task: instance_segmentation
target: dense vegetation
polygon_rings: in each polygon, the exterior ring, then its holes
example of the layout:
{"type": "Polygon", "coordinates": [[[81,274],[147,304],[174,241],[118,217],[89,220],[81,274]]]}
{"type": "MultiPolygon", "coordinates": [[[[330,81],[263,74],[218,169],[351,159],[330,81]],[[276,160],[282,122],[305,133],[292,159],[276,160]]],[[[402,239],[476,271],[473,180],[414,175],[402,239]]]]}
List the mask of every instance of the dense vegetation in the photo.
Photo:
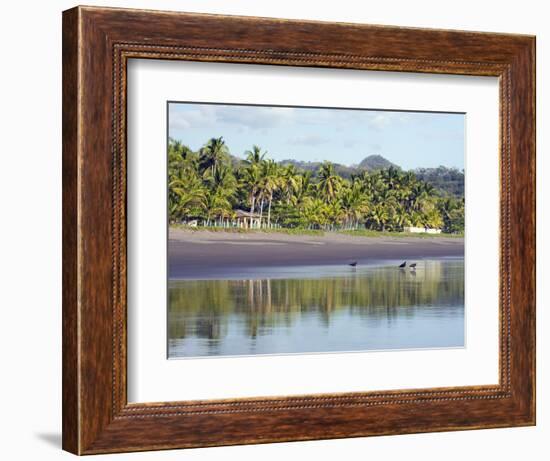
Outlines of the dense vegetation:
{"type": "MultiPolygon", "coordinates": [[[[371,171],[386,169],[391,167],[400,168],[383,157],[375,154],[365,158],[357,165],[348,166],[336,163],[332,163],[337,174],[346,179],[350,179],[353,175],[357,175],[366,170],[371,171]]],[[[290,159],[279,162],[282,166],[293,165],[299,170],[310,171],[316,174],[322,166],[322,162],[313,162],[301,161],[290,159]]]]}
{"type": "Polygon", "coordinates": [[[456,197],[464,197],[464,173],[454,168],[447,168],[443,166],[435,168],[420,168],[415,170],[415,174],[417,178],[433,185],[435,188],[447,193],[456,197]]]}
{"type": "Polygon", "coordinates": [[[210,139],[202,148],[195,152],[180,142],[170,139],[168,153],[169,217],[171,223],[180,223],[195,219],[206,225],[232,225],[236,210],[244,210],[261,217],[262,227],[271,228],[275,227],[332,230],[368,229],[382,231],[402,231],[405,226],[439,228],[448,233],[464,232],[464,196],[448,193],[419,178],[412,170],[405,172],[394,166],[376,171],[358,170],[347,177],[339,174],[333,163],[325,162],[314,171],[300,168],[293,163],[278,163],[271,159],[257,146],[245,152],[246,160],[239,160],[231,155],[222,137],[210,139]]]}

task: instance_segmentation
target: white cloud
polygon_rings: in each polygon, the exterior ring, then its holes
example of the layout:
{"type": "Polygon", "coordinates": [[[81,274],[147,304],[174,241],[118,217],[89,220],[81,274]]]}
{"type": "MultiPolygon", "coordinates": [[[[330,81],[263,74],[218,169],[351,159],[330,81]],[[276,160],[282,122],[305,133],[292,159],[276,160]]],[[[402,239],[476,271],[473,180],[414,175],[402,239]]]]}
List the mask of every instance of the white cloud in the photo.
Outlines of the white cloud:
{"type": "Polygon", "coordinates": [[[252,130],[257,129],[267,129],[271,127],[278,126],[292,119],[296,113],[294,108],[248,106],[244,111],[242,106],[218,106],[216,112],[216,121],[220,123],[232,124],[245,127],[252,130]]]}
{"type": "Polygon", "coordinates": [[[408,121],[409,117],[408,113],[404,112],[391,112],[379,111],[377,112],[368,112],[369,115],[366,120],[368,124],[371,128],[379,130],[387,127],[396,123],[404,123],[408,121]]]}
{"type": "Polygon", "coordinates": [[[169,127],[170,131],[175,129],[180,130],[186,130],[212,123],[215,110],[213,105],[203,105],[171,104],[169,108],[169,127]]]}
{"type": "MultiPolygon", "coordinates": [[[[296,108],[260,106],[201,104],[174,103],[170,105],[170,130],[187,130],[195,128],[217,128],[221,125],[232,125],[237,127],[240,132],[252,130],[267,130],[285,125],[295,128],[300,125],[311,125],[321,127],[324,131],[328,128],[335,131],[344,131],[351,125],[357,126],[363,124],[367,128],[377,131],[410,121],[410,113],[400,112],[327,109],[313,109],[303,110],[296,108]]],[[[319,139],[301,140],[297,138],[288,140],[290,143],[315,145],[321,142],[320,135],[319,139]]]]}
{"type": "Polygon", "coordinates": [[[317,109],[301,110],[297,108],[259,106],[200,104],[173,103],[170,108],[170,125],[175,128],[186,129],[219,123],[237,125],[242,128],[251,129],[263,129],[281,125],[281,124],[294,121],[302,124],[331,126],[336,129],[344,127],[361,119],[374,128],[382,128],[394,121],[402,120],[404,114],[397,112],[386,112],[327,109],[317,109]]]}
{"type": "Polygon", "coordinates": [[[303,135],[295,136],[287,140],[288,144],[295,145],[314,146],[318,146],[326,143],[330,141],[328,138],[318,135],[311,134],[313,135],[303,135]]]}
{"type": "Polygon", "coordinates": [[[292,119],[295,113],[295,109],[291,108],[252,106],[222,105],[204,104],[174,104],[170,109],[170,129],[176,129],[185,130],[193,128],[201,128],[223,124],[235,125],[242,129],[249,130],[266,129],[280,125],[292,119]]]}

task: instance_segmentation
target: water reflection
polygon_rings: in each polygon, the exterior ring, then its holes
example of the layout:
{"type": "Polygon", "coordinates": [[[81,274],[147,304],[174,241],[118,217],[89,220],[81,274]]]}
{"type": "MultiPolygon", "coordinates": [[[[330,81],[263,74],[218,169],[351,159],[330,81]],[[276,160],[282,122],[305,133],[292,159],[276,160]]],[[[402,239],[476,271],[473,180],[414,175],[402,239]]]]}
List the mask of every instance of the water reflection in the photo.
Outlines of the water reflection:
{"type": "Polygon", "coordinates": [[[169,282],[169,310],[168,315],[169,357],[178,357],[292,353],[464,346],[464,263],[461,259],[425,261],[420,262],[416,271],[398,269],[394,266],[364,267],[335,271],[337,275],[328,277],[326,267],[314,274],[309,267],[298,278],[267,278],[247,280],[185,280],[169,282]]]}

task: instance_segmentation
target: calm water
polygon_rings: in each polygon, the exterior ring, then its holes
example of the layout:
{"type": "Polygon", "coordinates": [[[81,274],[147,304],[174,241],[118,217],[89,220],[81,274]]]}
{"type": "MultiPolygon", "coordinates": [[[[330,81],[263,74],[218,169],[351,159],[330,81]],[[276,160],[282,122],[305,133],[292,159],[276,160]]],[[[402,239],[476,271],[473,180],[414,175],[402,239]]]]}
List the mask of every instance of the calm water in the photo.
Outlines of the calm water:
{"type": "Polygon", "coordinates": [[[233,272],[231,279],[217,280],[181,280],[169,282],[168,342],[168,354],[170,358],[349,351],[361,351],[391,349],[456,347],[464,346],[464,259],[420,261],[416,271],[398,269],[396,265],[364,266],[356,269],[338,266],[278,268],[257,269],[255,279],[233,272]]]}

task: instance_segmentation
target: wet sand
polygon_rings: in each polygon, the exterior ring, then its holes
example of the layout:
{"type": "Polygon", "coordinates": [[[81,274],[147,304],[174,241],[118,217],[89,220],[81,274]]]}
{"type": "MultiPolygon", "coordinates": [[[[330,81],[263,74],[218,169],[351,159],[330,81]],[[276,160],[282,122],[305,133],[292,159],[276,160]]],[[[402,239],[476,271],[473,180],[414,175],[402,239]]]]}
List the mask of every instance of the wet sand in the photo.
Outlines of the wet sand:
{"type": "Polygon", "coordinates": [[[355,260],[360,264],[372,264],[383,261],[395,261],[431,259],[464,256],[464,239],[437,237],[429,238],[401,237],[361,237],[335,233],[327,233],[323,236],[291,235],[272,233],[244,233],[193,231],[170,229],[168,247],[169,279],[212,277],[246,269],[273,267],[332,265],[345,265],[355,260]]]}

